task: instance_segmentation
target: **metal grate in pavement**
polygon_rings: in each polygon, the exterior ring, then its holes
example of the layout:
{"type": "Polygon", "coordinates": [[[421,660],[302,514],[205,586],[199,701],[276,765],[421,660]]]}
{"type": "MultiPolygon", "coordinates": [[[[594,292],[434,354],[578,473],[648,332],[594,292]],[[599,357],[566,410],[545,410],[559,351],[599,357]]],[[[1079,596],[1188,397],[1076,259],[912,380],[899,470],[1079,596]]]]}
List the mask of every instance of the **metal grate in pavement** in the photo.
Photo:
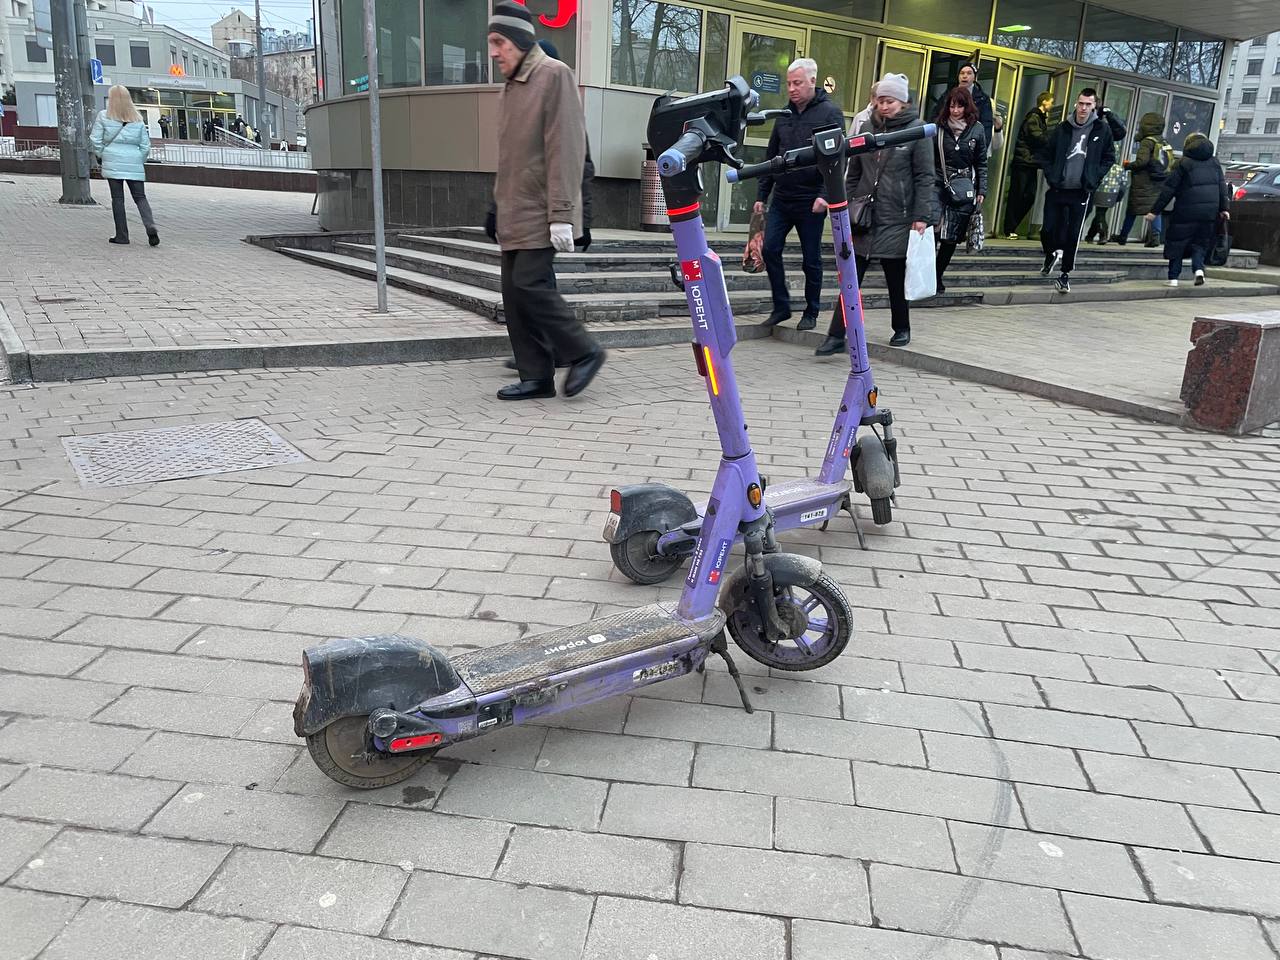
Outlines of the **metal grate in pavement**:
{"type": "Polygon", "coordinates": [[[83,487],[103,487],[154,482],[247,470],[303,461],[307,458],[262,421],[257,418],[220,422],[62,438],[64,447],[83,487]]]}

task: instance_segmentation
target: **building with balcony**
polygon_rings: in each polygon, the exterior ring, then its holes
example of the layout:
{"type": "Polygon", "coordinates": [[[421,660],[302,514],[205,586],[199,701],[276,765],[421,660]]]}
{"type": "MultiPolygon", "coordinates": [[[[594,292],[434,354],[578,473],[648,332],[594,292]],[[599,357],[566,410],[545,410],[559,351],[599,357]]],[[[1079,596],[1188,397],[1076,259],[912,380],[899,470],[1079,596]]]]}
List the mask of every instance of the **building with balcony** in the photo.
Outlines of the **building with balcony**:
{"type": "Polygon", "coordinates": [[[1260,163],[1280,163],[1280,32],[1257,36],[1238,45],[1228,64],[1222,128],[1219,143],[1220,159],[1260,163]]]}

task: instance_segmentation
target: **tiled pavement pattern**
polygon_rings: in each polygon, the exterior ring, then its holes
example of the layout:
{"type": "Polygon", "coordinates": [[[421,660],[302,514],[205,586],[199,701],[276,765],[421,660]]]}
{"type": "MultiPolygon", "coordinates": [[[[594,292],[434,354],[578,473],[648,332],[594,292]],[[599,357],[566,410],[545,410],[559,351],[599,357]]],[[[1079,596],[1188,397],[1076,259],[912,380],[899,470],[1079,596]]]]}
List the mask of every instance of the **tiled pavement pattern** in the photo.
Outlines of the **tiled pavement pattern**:
{"type": "Polygon", "coordinates": [[[131,207],[131,244],[126,247],[105,243],[113,231],[107,184],[93,181],[94,208],[59,206],[60,180],[55,177],[16,175],[0,180],[0,223],[5,224],[6,241],[0,263],[0,307],[30,351],[286,343],[492,333],[495,325],[461,309],[394,290],[389,292],[390,314],[377,315],[372,283],[288,260],[277,254],[239,241],[249,234],[318,231],[310,195],[154,183],[146,185],[163,243],[151,249],[131,207]]]}
{"type": "MultiPolygon", "coordinates": [[[[675,593],[620,582],[599,539],[608,485],[654,477],[705,491],[713,474],[703,390],[684,347],[619,352],[583,398],[503,406],[492,396],[504,373],[494,361],[122,379],[0,391],[0,959],[364,960],[1061,960],[1276,960],[1280,926],[1280,454],[1274,439],[1232,439],[1154,426],[883,365],[880,387],[899,417],[905,473],[897,521],[858,551],[847,520],[784,541],[823,560],[854,603],[857,635],[845,657],[816,674],[770,677],[742,656],[758,711],[744,715],[721,668],[455,749],[406,785],[358,795],[323,779],[289,730],[300,647],[330,634],[398,630],[447,646],[486,645],[675,593]],[[59,436],[227,418],[259,415],[307,453],[311,462],[248,474],[83,492],[59,453],[59,436]]],[[[797,346],[751,341],[737,351],[754,438],[774,479],[800,476],[823,452],[839,381],[797,346]]]]}

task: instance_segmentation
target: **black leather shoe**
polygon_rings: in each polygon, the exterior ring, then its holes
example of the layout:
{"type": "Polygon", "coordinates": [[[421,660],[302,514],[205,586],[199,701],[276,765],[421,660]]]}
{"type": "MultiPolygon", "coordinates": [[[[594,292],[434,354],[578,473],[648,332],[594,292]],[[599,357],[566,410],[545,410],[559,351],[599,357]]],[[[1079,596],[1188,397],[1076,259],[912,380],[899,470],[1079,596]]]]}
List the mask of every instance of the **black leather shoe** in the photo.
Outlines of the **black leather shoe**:
{"type": "Polygon", "coordinates": [[[158,231],[154,228],[147,231],[148,241],[151,246],[158,246],[160,242],[158,231]]]}
{"type": "Polygon", "coordinates": [[[498,398],[506,400],[517,400],[554,397],[556,393],[554,380],[538,381],[530,381],[522,380],[504,387],[497,391],[498,398]]]}
{"type": "Polygon", "coordinates": [[[517,361],[513,358],[509,358],[504,362],[504,366],[508,369],[513,370],[518,370],[518,365],[517,361]]]}
{"type": "Polygon", "coordinates": [[[806,311],[803,315],[797,326],[797,330],[802,331],[812,330],[816,327],[817,321],[817,314],[806,311]]]}
{"type": "Polygon", "coordinates": [[[788,310],[777,310],[775,309],[763,323],[762,326],[768,327],[772,327],[782,323],[790,319],[792,313],[788,310]]]}
{"type": "Polygon", "coordinates": [[[899,347],[909,345],[911,338],[910,331],[898,331],[894,333],[889,342],[890,345],[899,347]]]}
{"type": "Polygon", "coordinates": [[[115,244],[128,245],[130,242],[128,238],[123,238],[114,236],[109,239],[109,243],[115,244]]]}
{"type": "Polygon", "coordinates": [[[830,356],[839,353],[843,353],[847,351],[847,342],[845,338],[839,338],[828,336],[820,346],[815,349],[815,356],[830,356]]]}
{"type": "Polygon", "coordinates": [[[606,352],[598,347],[595,352],[571,364],[565,383],[563,392],[566,397],[572,397],[582,392],[591,382],[604,364],[606,357],[606,352]]]}

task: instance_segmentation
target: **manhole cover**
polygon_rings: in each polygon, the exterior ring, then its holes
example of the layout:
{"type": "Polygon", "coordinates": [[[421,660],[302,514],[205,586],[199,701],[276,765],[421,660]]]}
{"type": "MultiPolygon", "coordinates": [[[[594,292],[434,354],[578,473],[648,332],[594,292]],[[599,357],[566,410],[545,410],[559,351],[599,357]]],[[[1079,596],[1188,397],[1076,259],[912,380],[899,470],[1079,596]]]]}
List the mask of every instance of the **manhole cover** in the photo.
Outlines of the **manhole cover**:
{"type": "Polygon", "coordinates": [[[245,419],[232,421],[62,438],[67,454],[84,487],[103,487],[162,481],[261,468],[306,460],[305,456],[259,419],[245,419]]]}

